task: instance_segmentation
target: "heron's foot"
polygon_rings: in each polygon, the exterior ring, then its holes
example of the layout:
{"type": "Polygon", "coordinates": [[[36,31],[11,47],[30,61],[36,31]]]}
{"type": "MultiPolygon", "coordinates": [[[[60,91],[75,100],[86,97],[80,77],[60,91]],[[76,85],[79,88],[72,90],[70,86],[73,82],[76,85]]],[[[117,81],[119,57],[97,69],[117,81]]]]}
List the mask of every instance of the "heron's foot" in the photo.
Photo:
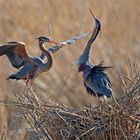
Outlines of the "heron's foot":
{"type": "Polygon", "coordinates": [[[32,86],[32,75],[35,73],[33,72],[29,74],[28,74],[26,78],[26,86],[32,86]]]}

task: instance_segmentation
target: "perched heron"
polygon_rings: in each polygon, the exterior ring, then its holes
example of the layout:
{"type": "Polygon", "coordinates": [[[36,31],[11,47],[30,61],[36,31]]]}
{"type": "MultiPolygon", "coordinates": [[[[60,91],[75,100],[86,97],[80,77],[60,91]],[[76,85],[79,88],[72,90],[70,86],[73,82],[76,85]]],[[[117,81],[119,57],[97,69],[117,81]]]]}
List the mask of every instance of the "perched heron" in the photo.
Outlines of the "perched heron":
{"type": "Polygon", "coordinates": [[[20,70],[19,71],[9,76],[7,79],[13,79],[20,80],[22,79],[27,80],[27,83],[26,84],[30,83],[29,80],[30,81],[36,77],[41,73],[44,72],[49,71],[53,64],[53,54],[58,51],[58,50],[64,46],[71,45],[69,44],[74,44],[76,40],[77,40],[81,39],[85,37],[90,33],[86,33],[86,34],[81,35],[73,38],[69,40],[63,41],[65,42],[58,43],[49,39],[48,37],[41,36],[37,38],[39,43],[39,48],[41,49],[42,53],[40,57],[29,56],[27,52],[26,53],[25,44],[22,42],[8,42],[7,44],[0,46],[0,56],[5,55],[7,56],[11,63],[13,67],[14,67],[20,70]],[[47,49],[45,48],[44,43],[46,43],[44,42],[56,44],[55,45],[47,49]],[[47,57],[47,62],[45,61],[46,59],[47,57]]]}
{"type": "Polygon", "coordinates": [[[95,23],[95,27],[93,33],[86,46],[83,53],[79,58],[77,63],[78,67],[78,72],[83,72],[83,76],[84,84],[85,87],[87,92],[91,95],[96,96],[106,96],[107,98],[111,97],[112,93],[111,82],[109,75],[104,71],[107,69],[112,67],[104,66],[102,61],[99,65],[93,65],[90,61],[89,55],[91,51],[92,47],[92,44],[96,38],[100,30],[101,26],[101,24],[99,20],[93,15],[92,11],[91,11],[93,18],[94,16],[95,23]]]}

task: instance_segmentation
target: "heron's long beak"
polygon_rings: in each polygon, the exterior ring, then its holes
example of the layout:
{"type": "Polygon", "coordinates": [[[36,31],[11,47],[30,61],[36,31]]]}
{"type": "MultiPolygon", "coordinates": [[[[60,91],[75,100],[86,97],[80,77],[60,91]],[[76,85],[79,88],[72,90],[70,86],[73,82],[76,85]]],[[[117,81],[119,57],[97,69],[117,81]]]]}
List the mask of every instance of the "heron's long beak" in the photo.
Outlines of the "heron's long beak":
{"type": "Polygon", "coordinates": [[[49,43],[53,45],[62,45],[59,43],[51,40],[47,43],[49,43]]]}

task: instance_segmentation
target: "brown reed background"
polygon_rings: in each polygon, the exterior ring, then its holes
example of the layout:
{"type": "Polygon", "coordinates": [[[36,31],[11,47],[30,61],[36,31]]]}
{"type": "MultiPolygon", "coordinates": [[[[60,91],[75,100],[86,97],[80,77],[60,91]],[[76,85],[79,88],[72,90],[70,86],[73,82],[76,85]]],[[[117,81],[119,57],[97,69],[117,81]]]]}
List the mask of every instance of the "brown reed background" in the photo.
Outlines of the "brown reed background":
{"type": "MultiPolygon", "coordinates": [[[[34,37],[41,35],[46,35],[57,41],[62,41],[83,33],[88,32],[93,30],[94,24],[91,16],[89,10],[90,7],[98,18],[99,18],[102,24],[102,30],[94,44],[94,48],[91,54],[91,60],[94,64],[98,64],[102,60],[104,60],[105,64],[115,66],[115,68],[109,71],[113,82],[113,91],[116,96],[122,93],[122,86],[117,72],[122,72],[127,73],[127,66],[129,63],[129,58],[136,60],[140,58],[139,54],[140,50],[139,46],[140,42],[140,27],[139,29],[140,21],[140,7],[139,9],[140,1],[138,0],[112,0],[108,1],[100,0],[35,0],[37,1],[31,0],[9,0],[11,1],[0,0],[0,43],[2,44],[11,40],[24,41],[27,45],[27,49],[30,54],[36,55],[40,55],[37,42],[34,37]],[[50,28],[52,28],[52,33],[50,29],[50,28]]],[[[54,56],[55,62],[52,69],[47,73],[45,73],[36,79],[33,87],[40,98],[69,106],[76,107],[88,106],[95,103],[96,99],[86,94],[82,81],[81,74],[77,73],[76,69],[72,69],[74,63],[83,50],[89,37],[83,40],[78,41],[76,45],[64,48],[54,56]]],[[[10,63],[6,57],[2,56],[0,59],[1,68],[0,69],[0,99],[9,100],[15,100],[15,94],[22,94],[25,85],[23,81],[15,82],[17,81],[6,81],[6,77],[17,70],[10,65],[10,63]]],[[[2,131],[4,126],[7,126],[8,121],[15,119],[14,107],[0,106],[0,119],[1,123],[0,128],[0,134],[2,131]]]]}

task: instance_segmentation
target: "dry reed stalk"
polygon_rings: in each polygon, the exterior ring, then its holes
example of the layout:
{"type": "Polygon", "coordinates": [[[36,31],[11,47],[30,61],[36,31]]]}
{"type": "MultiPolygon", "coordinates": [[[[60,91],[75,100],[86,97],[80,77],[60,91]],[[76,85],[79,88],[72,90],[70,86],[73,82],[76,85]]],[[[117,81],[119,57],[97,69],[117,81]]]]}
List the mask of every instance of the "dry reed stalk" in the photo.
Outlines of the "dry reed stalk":
{"type": "Polygon", "coordinates": [[[37,102],[34,97],[31,102],[30,96],[30,92],[24,96],[24,100],[18,100],[20,104],[21,111],[33,130],[39,135],[38,139],[49,140],[69,139],[68,140],[74,139],[105,140],[111,139],[114,140],[123,140],[138,139],[140,134],[140,113],[138,112],[139,108],[139,103],[140,99],[138,97],[140,91],[139,87],[140,87],[136,80],[135,82],[137,83],[130,88],[128,93],[123,95],[123,96],[116,99],[116,102],[113,101],[108,104],[102,103],[99,107],[89,108],[76,109],[58,105],[53,103],[45,102],[47,103],[39,102],[36,104],[32,102],[37,102]],[[27,104],[33,108],[25,107],[24,103],[27,104]],[[115,103],[117,102],[123,108],[121,108],[115,103]]]}

